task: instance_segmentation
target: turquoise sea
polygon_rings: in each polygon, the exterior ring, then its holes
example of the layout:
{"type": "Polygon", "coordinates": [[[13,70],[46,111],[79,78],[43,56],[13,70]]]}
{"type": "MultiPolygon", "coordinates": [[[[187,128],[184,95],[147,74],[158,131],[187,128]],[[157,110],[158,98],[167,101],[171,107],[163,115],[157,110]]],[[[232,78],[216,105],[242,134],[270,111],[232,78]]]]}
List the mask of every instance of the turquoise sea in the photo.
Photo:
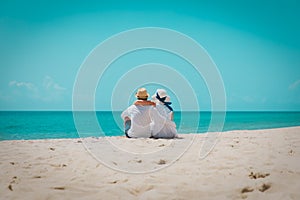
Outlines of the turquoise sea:
{"type": "MultiPolygon", "coordinates": [[[[80,135],[78,133],[74,121],[73,113],[70,111],[0,111],[0,140],[42,139],[59,138],[73,138],[93,136],[118,136],[123,135],[122,126],[122,121],[120,117],[121,112],[80,112],[80,128],[84,133],[80,135]],[[91,116],[96,116],[100,129],[94,126],[89,120],[91,116]]],[[[223,129],[223,131],[234,130],[246,130],[261,129],[300,126],[300,112],[227,112],[223,129]]],[[[192,133],[196,132],[200,134],[207,132],[209,126],[211,121],[212,112],[174,112],[174,118],[179,133],[192,133]]],[[[210,125],[220,127],[220,124],[212,124],[210,125]]]]}

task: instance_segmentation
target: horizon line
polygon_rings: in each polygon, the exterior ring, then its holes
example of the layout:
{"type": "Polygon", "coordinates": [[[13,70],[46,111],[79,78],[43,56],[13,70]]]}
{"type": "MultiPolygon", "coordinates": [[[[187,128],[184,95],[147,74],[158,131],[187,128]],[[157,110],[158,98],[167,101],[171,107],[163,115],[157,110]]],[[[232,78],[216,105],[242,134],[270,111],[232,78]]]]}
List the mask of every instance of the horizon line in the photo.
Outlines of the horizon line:
{"type": "MultiPolygon", "coordinates": [[[[51,110],[43,109],[39,110],[35,109],[31,110],[15,110],[11,109],[13,110],[0,110],[0,112],[123,112],[123,110],[85,110],[51,110]]],[[[174,110],[174,112],[300,112],[300,110],[228,110],[224,111],[216,110],[215,111],[209,110],[174,110]]]]}

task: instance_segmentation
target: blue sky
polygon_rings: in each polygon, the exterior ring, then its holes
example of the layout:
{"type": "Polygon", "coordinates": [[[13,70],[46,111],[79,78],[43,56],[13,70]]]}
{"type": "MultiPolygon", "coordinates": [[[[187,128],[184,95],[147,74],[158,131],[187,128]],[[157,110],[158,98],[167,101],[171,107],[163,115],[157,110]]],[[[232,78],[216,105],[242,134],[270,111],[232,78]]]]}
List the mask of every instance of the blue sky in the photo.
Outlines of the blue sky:
{"type": "MultiPolygon", "coordinates": [[[[130,29],[144,27],[160,27],[172,29],[188,35],[204,47],[216,64],[222,76],[226,93],[228,110],[269,110],[273,111],[280,110],[300,111],[300,4],[297,0],[273,1],[169,1],[34,1],[13,1],[0,2],[0,75],[0,110],[72,110],[72,92],[77,73],[83,61],[98,44],[114,34],[130,29]]],[[[157,51],[141,51],[123,58],[114,63],[103,79],[98,88],[104,88],[96,93],[96,110],[111,110],[111,92],[121,75],[138,65],[151,62],[162,63],[174,68],[188,80],[195,91],[201,110],[210,110],[210,97],[202,78],[194,73],[189,67],[180,68],[186,64],[176,56],[157,51]],[[119,66],[125,66],[121,71],[119,66]]],[[[180,109],[180,97],[169,91],[173,100],[175,109],[180,109]]],[[[151,94],[161,85],[157,84],[152,85],[146,84],[151,94]]],[[[133,94],[128,98],[130,103],[133,99],[133,94]]]]}

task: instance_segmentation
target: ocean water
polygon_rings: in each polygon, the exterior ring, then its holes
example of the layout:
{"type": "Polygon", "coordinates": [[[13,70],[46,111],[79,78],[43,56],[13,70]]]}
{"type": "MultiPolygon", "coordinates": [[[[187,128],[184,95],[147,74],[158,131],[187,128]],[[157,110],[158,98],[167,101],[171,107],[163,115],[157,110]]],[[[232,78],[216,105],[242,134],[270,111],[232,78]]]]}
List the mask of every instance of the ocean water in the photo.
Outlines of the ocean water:
{"type": "MultiPolygon", "coordinates": [[[[76,115],[76,125],[75,125],[73,113],[69,111],[0,111],[0,140],[42,139],[61,138],[73,138],[95,136],[118,136],[123,135],[122,120],[120,117],[121,112],[78,112],[76,115]],[[97,119],[93,123],[93,119],[97,119]]],[[[212,112],[174,112],[174,119],[179,133],[197,133],[201,134],[214,129],[209,129],[209,126],[224,131],[233,130],[248,130],[274,128],[297,126],[300,126],[300,112],[227,112],[223,128],[222,127],[222,122],[217,120],[215,124],[211,123],[212,112]]],[[[220,113],[216,113],[217,118],[222,115],[220,113]]]]}

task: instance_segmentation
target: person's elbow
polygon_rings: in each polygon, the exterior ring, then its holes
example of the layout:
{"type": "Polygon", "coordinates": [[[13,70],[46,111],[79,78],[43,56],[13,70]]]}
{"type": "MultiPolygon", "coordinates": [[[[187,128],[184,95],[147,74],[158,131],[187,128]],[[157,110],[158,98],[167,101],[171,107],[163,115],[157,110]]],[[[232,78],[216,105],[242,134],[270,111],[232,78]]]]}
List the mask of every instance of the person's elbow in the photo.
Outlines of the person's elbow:
{"type": "Polygon", "coordinates": [[[125,121],[127,121],[131,119],[127,116],[126,116],[122,119],[125,121]]]}

